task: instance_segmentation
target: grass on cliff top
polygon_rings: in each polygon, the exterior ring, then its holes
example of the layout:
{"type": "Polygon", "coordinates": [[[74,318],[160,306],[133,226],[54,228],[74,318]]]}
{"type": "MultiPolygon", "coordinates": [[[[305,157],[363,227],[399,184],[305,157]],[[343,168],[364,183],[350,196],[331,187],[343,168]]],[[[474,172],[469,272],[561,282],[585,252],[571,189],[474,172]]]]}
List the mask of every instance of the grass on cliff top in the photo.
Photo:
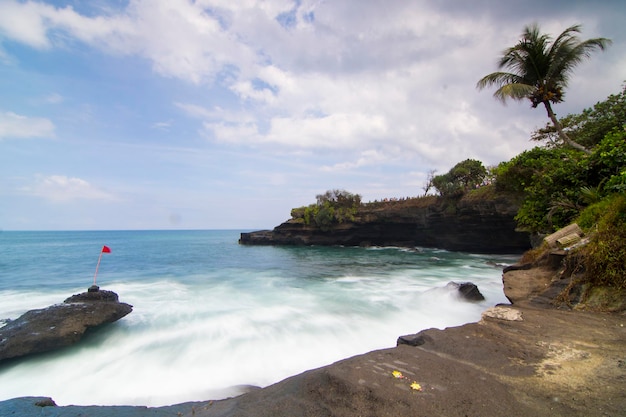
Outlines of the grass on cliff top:
{"type": "Polygon", "coordinates": [[[467,201],[484,200],[492,200],[498,197],[498,195],[496,191],[496,187],[493,185],[487,185],[471,190],[464,194],[462,199],[467,201]]]}
{"type": "Polygon", "coordinates": [[[428,207],[441,202],[450,200],[457,201],[488,201],[495,200],[499,198],[506,198],[517,204],[521,196],[506,192],[497,191],[495,185],[487,185],[467,191],[456,197],[449,197],[449,198],[433,195],[429,195],[418,197],[413,197],[398,199],[387,199],[380,201],[369,202],[363,204],[363,208],[368,209],[382,209],[389,208],[398,209],[416,207],[421,208],[428,207]]]}
{"type": "Polygon", "coordinates": [[[618,289],[626,289],[626,193],[618,193],[605,199],[600,202],[589,207],[583,211],[579,217],[579,225],[591,235],[590,242],[580,250],[585,258],[585,269],[586,281],[593,286],[606,286],[618,289]]]}
{"type": "Polygon", "coordinates": [[[428,196],[402,198],[400,199],[395,198],[378,201],[363,203],[361,208],[368,209],[390,209],[388,208],[398,209],[414,207],[427,207],[433,205],[438,201],[439,197],[432,195],[427,195],[428,196]]]}

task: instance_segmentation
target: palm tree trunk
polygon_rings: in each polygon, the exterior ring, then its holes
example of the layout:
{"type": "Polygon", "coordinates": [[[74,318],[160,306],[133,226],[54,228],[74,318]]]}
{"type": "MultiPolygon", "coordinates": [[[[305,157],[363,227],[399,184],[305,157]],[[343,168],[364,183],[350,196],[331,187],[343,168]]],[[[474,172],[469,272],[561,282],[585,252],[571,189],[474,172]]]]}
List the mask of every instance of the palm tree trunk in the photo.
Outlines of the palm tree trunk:
{"type": "Polygon", "coordinates": [[[572,140],[569,137],[563,130],[561,125],[553,111],[549,102],[550,101],[543,101],[544,104],[547,111],[549,117],[553,123],[560,137],[566,144],[587,154],[591,154],[592,152],[583,146],[572,140]]]}

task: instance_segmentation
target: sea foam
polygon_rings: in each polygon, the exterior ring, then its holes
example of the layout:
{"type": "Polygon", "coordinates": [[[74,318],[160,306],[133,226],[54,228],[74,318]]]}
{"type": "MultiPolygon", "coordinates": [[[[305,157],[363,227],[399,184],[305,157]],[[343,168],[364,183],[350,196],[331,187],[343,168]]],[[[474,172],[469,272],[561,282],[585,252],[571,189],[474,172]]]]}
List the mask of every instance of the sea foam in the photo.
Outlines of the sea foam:
{"type": "MultiPolygon", "coordinates": [[[[116,263],[115,253],[126,247],[133,248],[114,269],[101,265],[102,286],[118,293],[121,301],[134,305],[133,312],[121,320],[93,332],[77,345],[58,351],[0,365],[0,400],[21,396],[50,396],[60,405],[138,405],[157,406],[196,400],[218,399],[239,394],[249,386],[266,386],[298,373],[372,350],[395,346],[397,337],[431,327],[444,328],[478,320],[483,309],[506,300],[502,293],[501,270],[488,265],[488,261],[505,262],[512,258],[449,253],[444,251],[348,248],[303,248],[241,247],[236,244],[236,232],[206,232],[202,233],[157,235],[107,232],[112,254],[102,262],[116,263]],[[479,303],[464,302],[446,284],[450,281],[473,281],[487,299],[479,303]],[[162,259],[153,256],[147,265],[144,251],[156,248],[169,254],[162,259]],[[176,263],[176,251],[191,262],[176,263]],[[219,262],[210,256],[219,253],[219,262]],[[432,260],[434,253],[440,260],[432,260]]],[[[42,291],[35,286],[13,288],[5,280],[0,287],[0,318],[13,318],[27,310],[60,302],[72,292],[83,291],[76,279],[42,291]]],[[[100,243],[98,232],[79,238],[100,243]]],[[[38,275],[57,274],[40,265],[38,275]]],[[[55,275],[51,279],[61,283],[61,276],[55,275]]],[[[67,245],[59,245],[57,250],[68,250],[67,245]]],[[[64,267],[72,268],[70,259],[64,267]]],[[[63,236],[71,242],[73,236],[63,236]]]]}

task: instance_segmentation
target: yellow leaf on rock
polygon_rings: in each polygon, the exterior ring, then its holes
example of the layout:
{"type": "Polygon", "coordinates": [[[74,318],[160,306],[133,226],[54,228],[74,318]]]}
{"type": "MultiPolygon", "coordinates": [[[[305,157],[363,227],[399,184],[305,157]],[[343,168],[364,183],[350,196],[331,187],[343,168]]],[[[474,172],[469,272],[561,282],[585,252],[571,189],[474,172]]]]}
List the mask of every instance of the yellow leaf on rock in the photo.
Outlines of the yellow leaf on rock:
{"type": "Polygon", "coordinates": [[[414,381],[410,386],[413,390],[423,391],[421,385],[414,381]]]}
{"type": "Polygon", "coordinates": [[[392,375],[396,378],[403,378],[403,376],[401,372],[396,370],[395,369],[392,373],[392,375]]]}

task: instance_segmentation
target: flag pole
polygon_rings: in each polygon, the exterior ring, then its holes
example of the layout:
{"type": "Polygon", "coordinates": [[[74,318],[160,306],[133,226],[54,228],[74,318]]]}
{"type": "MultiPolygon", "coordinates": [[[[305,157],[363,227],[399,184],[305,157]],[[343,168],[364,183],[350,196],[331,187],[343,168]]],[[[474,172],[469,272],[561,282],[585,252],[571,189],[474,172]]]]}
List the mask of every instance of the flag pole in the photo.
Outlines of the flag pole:
{"type": "Polygon", "coordinates": [[[103,245],[102,249],[99,256],[93,281],[93,286],[96,287],[96,279],[98,271],[102,256],[103,253],[110,253],[111,251],[109,247],[105,245],[103,245]]]}
{"type": "Polygon", "coordinates": [[[101,251],[99,256],[95,272],[93,280],[93,284],[95,287],[96,283],[96,277],[98,272],[99,266],[102,256],[103,252],[101,251]]]}

